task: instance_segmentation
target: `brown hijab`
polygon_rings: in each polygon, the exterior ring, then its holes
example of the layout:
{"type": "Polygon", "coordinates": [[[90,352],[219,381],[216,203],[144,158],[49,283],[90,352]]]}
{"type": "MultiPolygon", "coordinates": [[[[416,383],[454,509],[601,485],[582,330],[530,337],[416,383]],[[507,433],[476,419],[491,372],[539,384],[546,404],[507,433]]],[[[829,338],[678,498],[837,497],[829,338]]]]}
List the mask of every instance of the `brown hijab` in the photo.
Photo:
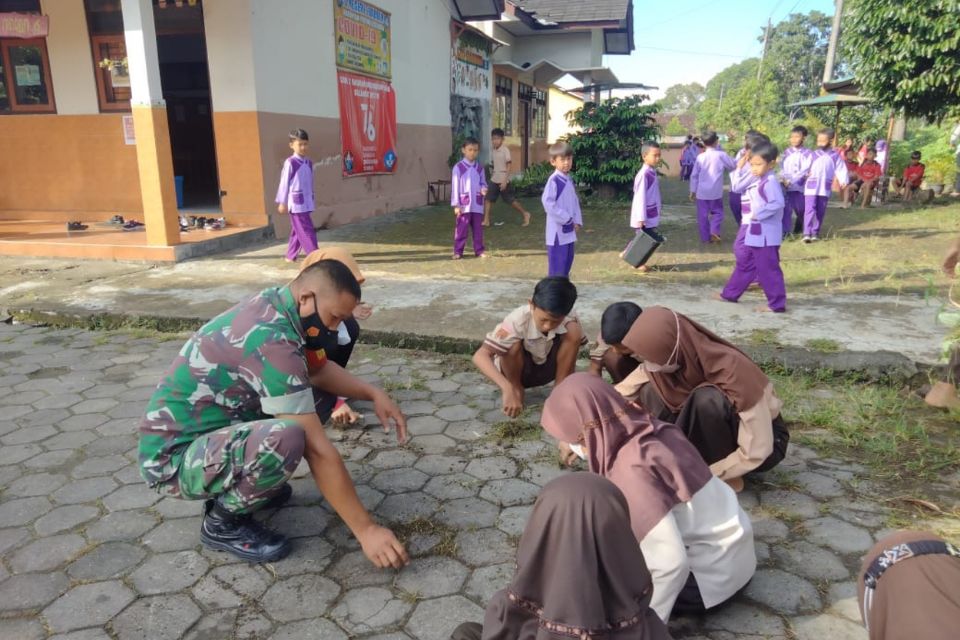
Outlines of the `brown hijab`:
{"type": "Polygon", "coordinates": [[[340,247],[324,247],[313,251],[306,256],[301,266],[301,271],[321,260],[335,260],[340,262],[349,268],[359,284],[363,284],[365,279],[357,262],[350,252],[340,247]]]}
{"type": "Polygon", "coordinates": [[[637,540],[641,540],[676,504],[689,501],[713,476],[696,449],[676,426],[655,419],[643,409],[623,399],[613,387],[598,377],[587,373],[576,373],[568,377],[554,389],[544,405],[541,422],[546,431],[559,440],[571,443],[585,443],[590,470],[612,481],[623,493],[629,505],[631,524],[637,540]]]}
{"type": "Polygon", "coordinates": [[[606,640],[671,640],[666,627],[649,607],[653,588],[652,580],[637,542],[630,529],[627,503],[619,490],[608,481],[593,474],[575,473],[556,478],[545,486],[536,502],[519,544],[516,571],[509,587],[496,593],[487,607],[483,627],[482,640],[558,640],[602,638],[606,640]]]}
{"type": "Polygon", "coordinates": [[[621,343],[642,360],[659,365],[679,365],[678,369],[673,373],[648,371],[649,378],[663,400],[674,412],[678,412],[694,390],[702,385],[713,385],[720,389],[739,413],[752,408],[762,399],[769,380],[756,364],[738,348],[685,316],[663,307],[653,307],[645,310],[634,323],[621,343]]]}
{"type": "Polygon", "coordinates": [[[913,637],[919,640],[952,640],[960,636],[960,558],[944,555],[921,555],[905,559],[887,568],[879,579],[868,610],[864,616],[864,575],[874,560],[886,551],[900,544],[919,541],[944,541],[931,532],[901,531],[888,536],[876,544],[866,555],[858,577],[858,590],[861,614],[869,630],[869,640],[896,640],[913,637]]]}

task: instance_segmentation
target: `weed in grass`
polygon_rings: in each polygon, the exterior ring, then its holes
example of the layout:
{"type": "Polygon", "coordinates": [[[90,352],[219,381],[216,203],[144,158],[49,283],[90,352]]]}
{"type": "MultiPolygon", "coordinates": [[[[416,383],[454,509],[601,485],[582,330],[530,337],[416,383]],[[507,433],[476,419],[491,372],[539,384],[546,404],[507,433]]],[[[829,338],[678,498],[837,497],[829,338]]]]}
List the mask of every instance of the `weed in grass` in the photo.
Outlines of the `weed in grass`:
{"type": "Polygon", "coordinates": [[[399,541],[405,545],[415,536],[436,537],[437,541],[428,552],[432,554],[454,558],[457,549],[456,540],[457,530],[451,527],[436,521],[423,518],[417,518],[411,521],[393,524],[392,529],[399,541]]]}
{"type": "Polygon", "coordinates": [[[779,332],[774,329],[754,329],[751,333],[746,336],[746,343],[759,346],[783,346],[779,339],[779,332]]]}
{"type": "Polygon", "coordinates": [[[827,353],[835,353],[841,351],[841,346],[837,341],[826,338],[814,338],[816,339],[811,339],[806,342],[806,346],[812,350],[827,353]]]}
{"type": "Polygon", "coordinates": [[[499,444],[510,443],[514,443],[524,441],[535,441],[541,438],[541,428],[538,424],[522,418],[517,418],[499,422],[493,425],[488,438],[499,444]]]}

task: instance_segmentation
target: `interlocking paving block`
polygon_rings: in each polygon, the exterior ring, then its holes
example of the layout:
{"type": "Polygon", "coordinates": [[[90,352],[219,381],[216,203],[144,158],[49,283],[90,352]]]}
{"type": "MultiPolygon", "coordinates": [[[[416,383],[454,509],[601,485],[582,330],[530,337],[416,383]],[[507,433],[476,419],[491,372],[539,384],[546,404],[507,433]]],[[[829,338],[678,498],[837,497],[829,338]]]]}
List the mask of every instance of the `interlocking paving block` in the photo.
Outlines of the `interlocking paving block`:
{"type": "Polygon", "coordinates": [[[501,563],[505,559],[514,557],[516,550],[508,535],[497,529],[487,528],[471,531],[461,531],[456,537],[457,549],[457,557],[467,564],[474,567],[501,563]]]}
{"type": "Polygon", "coordinates": [[[43,610],[42,614],[51,630],[55,632],[69,631],[86,627],[102,625],[114,617],[135,599],[135,593],[118,581],[107,581],[75,586],[43,610]]]}
{"type": "Polygon", "coordinates": [[[46,605],[57,598],[69,588],[70,580],[64,573],[47,573],[14,575],[0,583],[0,612],[8,612],[37,609],[46,605]]]}
{"type": "Polygon", "coordinates": [[[69,505],[56,508],[36,520],[34,528],[38,535],[43,536],[50,535],[71,529],[81,524],[97,518],[101,513],[98,507],[87,505],[69,505]]]}
{"type": "Polygon", "coordinates": [[[387,589],[375,587],[365,587],[346,592],[331,613],[331,617],[344,629],[352,635],[374,632],[393,626],[400,622],[413,606],[411,602],[405,601],[387,589]]]}
{"type": "Polygon", "coordinates": [[[317,618],[315,619],[279,624],[275,633],[268,640],[347,640],[349,636],[335,624],[329,620],[317,618]]]}
{"type": "Polygon", "coordinates": [[[178,640],[201,617],[201,610],[186,595],[179,594],[150,597],[138,600],[117,617],[111,624],[119,640],[178,640]]]}
{"type": "Polygon", "coordinates": [[[463,622],[482,622],[484,613],[482,608],[460,595],[456,595],[419,602],[404,628],[410,635],[419,640],[447,640],[455,628],[463,622]]]}
{"type": "Polygon", "coordinates": [[[130,575],[130,581],[140,594],[151,595],[175,592],[188,588],[195,584],[207,571],[209,564],[205,558],[195,551],[181,551],[154,555],[130,575]]]}
{"type": "Polygon", "coordinates": [[[157,525],[158,519],[152,514],[140,511],[126,511],[108,514],[86,527],[86,535],[91,542],[102,541],[129,540],[135,540],[157,525]]]}
{"type": "Polygon", "coordinates": [[[5,527],[10,527],[25,524],[35,519],[48,511],[51,506],[49,501],[44,497],[32,497],[12,500],[6,502],[0,503],[0,522],[5,527]]]}
{"type": "Polygon", "coordinates": [[[458,529],[491,527],[495,524],[500,512],[498,506],[479,498],[470,497],[466,498],[451,500],[443,504],[440,510],[434,517],[439,521],[458,529]]]}
{"type": "Polygon", "coordinates": [[[270,617],[279,622],[287,622],[325,614],[331,604],[340,593],[340,587],[329,579],[316,575],[299,575],[279,581],[269,588],[261,600],[262,608],[270,617]]]}
{"type": "Polygon", "coordinates": [[[104,580],[123,576],[141,562],[146,555],[146,551],[141,546],[123,542],[110,542],[100,545],[78,558],[67,567],[67,572],[72,579],[88,581],[95,580],[104,580]]]}
{"type": "Polygon", "coordinates": [[[395,587],[423,599],[459,593],[470,571],[464,565],[454,559],[437,556],[431,556],[418,559],[400,571],[394,582],[395,587]]]}
{"type": "Polygon", "coordinates": [[[66,563],[75,556],[86,546],[86,542],[82,536],[75,534],[68,534],[38,539],[17,550],[9,560],[10,568],[16,573],[25,573],[47,571],[57,568],[66,563]]]}
{"type": "Polygon", "coordinates": [[[862,528],[832,517],[825,517],[807,521],[805,525],[808,533],[807,537],[809,541],[828,547],[841,553],[853,553],[864,552],[870,549],[874,543],[868,531],[862,528]]]}
{"type": "Polygon", "coordinates": [[[472,460],[465,469],[466,473],[482,480],[489,480],[510,478],[515,476],[517,472],[516,462],[504,456],[491,456],[472,460]]]}
{"type": "Polygon", "coordinates": [[[787,573],[778,569],[761,569],[756,572],[751,581],[747,586],[744,593],[748,598],[765,605],[779,612],[791,614],[820,609],[822,605],[820,596],[816,588],[806,580],[787,573]]]}

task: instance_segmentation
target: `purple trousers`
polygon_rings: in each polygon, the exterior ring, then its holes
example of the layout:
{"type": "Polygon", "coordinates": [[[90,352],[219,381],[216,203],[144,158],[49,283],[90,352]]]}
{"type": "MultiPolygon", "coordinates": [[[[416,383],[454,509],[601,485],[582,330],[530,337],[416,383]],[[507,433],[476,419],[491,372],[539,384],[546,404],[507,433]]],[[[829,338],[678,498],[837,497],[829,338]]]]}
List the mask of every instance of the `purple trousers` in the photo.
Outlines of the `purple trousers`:
{"type": "Polygon", "coordinates": [[[692,172],[692,165],[686,164],[682,164],[680,171],[680,179],[683,181],[688,181],[692,172]]]}
{"type": "Polygon", "coordinates": [[[474,252],[476,256],[480,256],[485,252],[485,248],[483,238],[483,213],[464,213],[456,217],[456,222],[454,238],[454,254],[458,256],[462,256],[464,251],[467,239],[468,233],[472,230],[474,252]]]}
{"type": "Polygon", "coordinates": [[[318,249],[316,233],[311,216],[311,212],[303,212],[301,213],[290,213],[289,216],[291,224],[291,228],[286,258],[291,261],[296,260],[301,250],[306,255],[318,249]]]}
{"type": "Polygon", "coordinates": [[[805,205],[804,216],[804,227],[803,232],[804,236],[819,236],[820,229],[826,212],[829,196],[804,196],[805,205]]]}
{"type": "Polygon", "coordinates": [[[719,236],[721,234],[724,210],[722,198],[711,200],[698,199],[696,199],[698,222],[700,234],[701,242],[705,243],[709,242],[711,235],[715,235],[719,236]]]}
{"type": "Polygon", "coordinates": [[[783,215],[783,232],[784,236],[794,233],[802,233],[805,209],[804,194],[800,191],[787,191],[785,194],[785,203],[783,215]],[[793,215],[797,215],[794,223],[793,215]]]}
{"type": "Polygon", "coordinates": [[[730,190],[728,198],[729,207],[738,225],[741,223],[742,215],[742,194],[730,190]]]}
{"type": "Polygon", "coordinates": [[[561,276],[569,278],[570,270],[571,272],[575,251],[575,241],[567,244],[562,244],[547,245],[548,269],[548,276],[561,276]]]}
{"type": "Polygon", "coordinates": [[[741,227],[734,245],[734,253],[736,261],[735,268],[721,294],[725,300],[736,302],[754,281],[758,281],[766,296],[769,308],[776,313],[786,311],[786,294],[784,278],[780,265],[779,254],[779,246],[755,247],[747,246],[744,241],[746,227],[741,227]]]}

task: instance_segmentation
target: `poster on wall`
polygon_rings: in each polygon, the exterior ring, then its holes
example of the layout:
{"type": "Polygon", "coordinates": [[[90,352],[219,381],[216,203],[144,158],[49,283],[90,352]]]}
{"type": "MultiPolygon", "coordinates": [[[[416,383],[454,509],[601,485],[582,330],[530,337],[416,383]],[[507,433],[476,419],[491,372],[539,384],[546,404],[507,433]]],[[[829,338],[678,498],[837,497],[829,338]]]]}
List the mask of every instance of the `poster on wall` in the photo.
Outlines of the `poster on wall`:
{"type": "Polygon", "coordinates": [[[342,173],[343,177],[374,174],[391,174],[395,172],[398,160],[396,151],[397,125],[395,95],[389,82],[338,70],[338,90],[341,128],[342,162],[342,173]]]}
{"type": "Polygon", "coordinates": [[[390,28],[391,14],[362,0],[334,0],[335,56],[337,66],[343,69],[390,79],[392,75],[391,58],[391,37],[390,28]]]}
{"type": "Polygon", "coordinates": [[[492,78],[489,41],[474,32],[466,31],[459,35],[454,42],[451,58],[451,94],[473,98],[490,99],[492,78]]]}

